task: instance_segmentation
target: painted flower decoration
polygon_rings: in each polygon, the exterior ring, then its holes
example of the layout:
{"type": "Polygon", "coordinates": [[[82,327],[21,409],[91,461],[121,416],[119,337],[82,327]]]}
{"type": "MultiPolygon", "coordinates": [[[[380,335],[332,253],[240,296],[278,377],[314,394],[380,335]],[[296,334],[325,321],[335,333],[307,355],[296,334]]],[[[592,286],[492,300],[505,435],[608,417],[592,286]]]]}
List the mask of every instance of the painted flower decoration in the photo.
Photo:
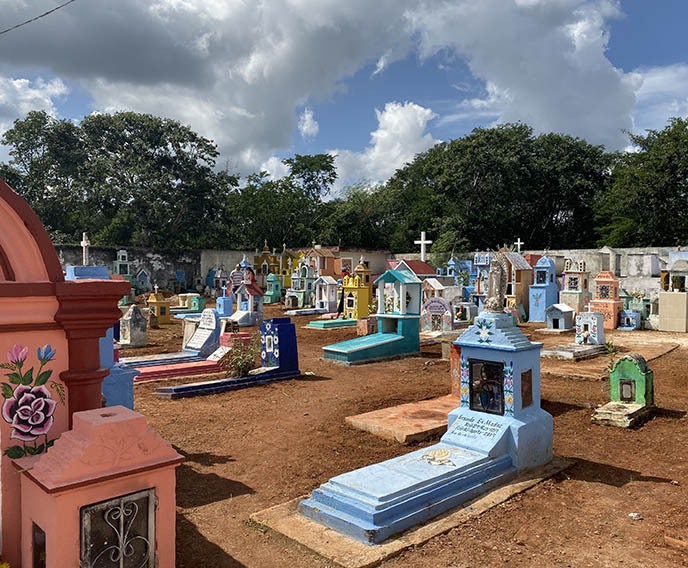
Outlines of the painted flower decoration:
{"type": "Polygon", "coordinates": [[[505,401],[507,405],[512,405],[513,403],[513,396],[509,394],[505,397],[505,401]]]}
{"type": "Polygon", "coordinates": [[[40,362],[44,365],[48,362],[52,360],[56,353],[56,350],[52,349],[51,344],[46,344],[42,349],[40,348],[37,349],[37,357],[40,362]]]}
{"type": "Polygon", "coordinates": [[[20,385],[14,390],[13,396],[5,400],[2,407],[2,418],[11,425],[13,429],[10,437],[24,442],[33,441],[39,436],[47,434],[54,422],[53,415],[58,404],[50,398],[50,392],[44,386],[32,387],[20,385]]]}
{"type": "Polygon", "coordinates": [[[479,334],[481,339],[484,341],[488,339],[490,335],[490,333],[489,329],[485,328],[481,328],[479,334]]]}
{"type": "Polygon", "coordinates": [[[12,349],[8,352],[7,357],[9,362],[21,366],[27,358],[28,352],[28,348],[15,344],[12,349]]]}
{"type": "Polygon", "coordinates": [[[467,397],[469,396],[470,390],[468,386],[464,386],[461,388],[461,392],[462,396],[467,397]]]}

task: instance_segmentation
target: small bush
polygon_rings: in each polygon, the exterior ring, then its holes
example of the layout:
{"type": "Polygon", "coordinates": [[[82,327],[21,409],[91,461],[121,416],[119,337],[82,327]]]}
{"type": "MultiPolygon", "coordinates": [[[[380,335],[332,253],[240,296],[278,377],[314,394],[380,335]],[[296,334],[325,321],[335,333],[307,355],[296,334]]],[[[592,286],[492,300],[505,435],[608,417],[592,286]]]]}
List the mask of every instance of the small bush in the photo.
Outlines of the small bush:
{"type": "Polygon", "coordinates": [[[250,370],[256,367],[256,359],[260,351],[260,343],[258,334],[254,334],[246,346],[238,334],[231,334],[234,340],[232,346],[226,354],[220,359],[219,364],[228,376],[239,377],[246,376],[250,370]]]}

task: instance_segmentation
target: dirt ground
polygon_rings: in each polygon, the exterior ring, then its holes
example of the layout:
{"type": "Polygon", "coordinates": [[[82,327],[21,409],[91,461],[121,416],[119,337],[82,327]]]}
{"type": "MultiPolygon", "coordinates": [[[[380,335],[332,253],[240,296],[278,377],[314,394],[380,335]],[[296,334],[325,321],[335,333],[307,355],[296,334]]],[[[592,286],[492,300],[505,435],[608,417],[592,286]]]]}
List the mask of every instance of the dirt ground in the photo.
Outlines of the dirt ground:
{"type": "MultiPolygon", "coordinates": [[[[301,371],[313,373],[294,380],[211,396],[177,400],[159,399],[152,394],[157,383],[136,384],[136,409],[146,415],[151,426],[188,458],[177,470],[177,566],[181,568],[214,567],[326,567],[328,562],[274,533],[263,533],[246,521],[251,513],[306,494],[334,475],[397,456],[428,444],[404,447],[347,426],[345,416],[449,393],[448,362],[441,360],[439,346],[424,347],[420,357],[348,368],[320,360],[323,345],[355,337],[355,330],[303,330],[310,317],[293,318],[297,325],[301,371]]],[[[688,551],[666,546],[664,536],[688,540],[688,417],[688,348],[682,335],[635,331],[623,338],[620,331],[610,335],[615,343],[667,342],[678,346],[652,361],[658,415],[636,431],[590,424],[592,408],[609,400],[608,383],[598,378],[574,379],[548,373],[542,377],[542,407],[554,416],[554,452],[576,460],[576,464],[553,478],[441,536],[385,562],[383,566],[397,568],[529,566],[593,567],[604,566],[659,567],[688,566],[688,551]],[[641,513],[643,520],[630,520],[628,513],[641,513]]],[[[150,331],[151,348],[127,351],[126,356],[181,349],[181,324],[150,331]]],[[[531,323],[524,330],[536,341],[567,343],[572,337],[544,337],[531,323]]],[[[281,315],[279,308],[266,307],[266,317],[281,315]]]]}

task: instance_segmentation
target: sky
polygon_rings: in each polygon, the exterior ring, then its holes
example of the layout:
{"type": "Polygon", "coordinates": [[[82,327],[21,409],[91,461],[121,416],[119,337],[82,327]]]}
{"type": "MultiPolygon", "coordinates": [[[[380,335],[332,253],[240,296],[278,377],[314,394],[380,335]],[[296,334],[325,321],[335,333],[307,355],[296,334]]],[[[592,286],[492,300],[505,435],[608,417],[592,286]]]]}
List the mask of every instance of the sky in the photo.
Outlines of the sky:
{"type": "MultiPolygon", "coordinates": [[[[55,117],[78,121],[90,113],[129,110],[174,118],[216,142],[221,153],[217,166],[245,175],[263,169],[278,177],[287,171],[281,160],[295,154],[333,153],[336,157],[339,191],[353,182],[381,183],[416,155],[437,143],[465,136],[475,128],[522,120],[537,132],[561,132],[616,151],[630,148],[627,133],[663,128],[671,116],[688,116],[688,43],[683,39],[688,7],[686,0],[116,0],[77,0],[52,14],[0,36],[0,133],[34,109],[43,109],[55,117]]],[[[65,0],[0,0],[3,29],[52,9],[65,0]]],[[[8,149],[0,145],[0,160],[8,160],[8,149]]]]}

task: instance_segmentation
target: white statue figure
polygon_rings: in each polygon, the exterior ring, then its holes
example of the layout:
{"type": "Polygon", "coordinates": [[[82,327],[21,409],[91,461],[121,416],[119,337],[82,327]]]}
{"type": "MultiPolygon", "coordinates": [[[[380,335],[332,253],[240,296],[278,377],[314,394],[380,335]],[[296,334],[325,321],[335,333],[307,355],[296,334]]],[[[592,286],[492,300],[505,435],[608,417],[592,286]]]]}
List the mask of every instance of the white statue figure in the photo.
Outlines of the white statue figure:
{"type": "Polygon", "coordinates": [[[487,283],[487,298],[485,302],[485,311],[489,313],[503,313],[508,279],[508,263],[504,254],[500,253],[491,253],[491,260],[487,283]]]}

